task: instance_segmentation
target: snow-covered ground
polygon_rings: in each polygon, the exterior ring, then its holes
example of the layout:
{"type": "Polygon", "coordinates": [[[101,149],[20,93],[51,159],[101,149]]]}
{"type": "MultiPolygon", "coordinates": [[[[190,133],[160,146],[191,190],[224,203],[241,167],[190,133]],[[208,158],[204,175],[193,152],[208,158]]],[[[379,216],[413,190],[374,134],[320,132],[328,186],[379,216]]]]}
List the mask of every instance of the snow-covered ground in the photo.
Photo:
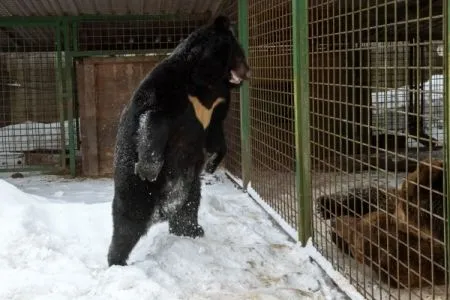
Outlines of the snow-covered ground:
{"type": "Polygon", "coordinates": [[[223,172],[205,177],[202,193],[203,197],[200,212],[200,221],[205,230],[205,237],[196,240],[169,235],[167,223],[162,223],[152,228],[140,242],[132,253],[127,267],[107,267],[106,255],[111,233],[111,222],[110,209],[114,183],[109,179],[94,180],[88,179],[71,180],[53,176],[27,176],[21,179],[12,179],[4,175],[0,182],[0,299],[128,299],[346,299],[344,295],[311,259],[309,255],[315,251],[309,246],[304,248],[288,239],[287,235],[279,229],[256,203],[228,180],[223,172]]]}

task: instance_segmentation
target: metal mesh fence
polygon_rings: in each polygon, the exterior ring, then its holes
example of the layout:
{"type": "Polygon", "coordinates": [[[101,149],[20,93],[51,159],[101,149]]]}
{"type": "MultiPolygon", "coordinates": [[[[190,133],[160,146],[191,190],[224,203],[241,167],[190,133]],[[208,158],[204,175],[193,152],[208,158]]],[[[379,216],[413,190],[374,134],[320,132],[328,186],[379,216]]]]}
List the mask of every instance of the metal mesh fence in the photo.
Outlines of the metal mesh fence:
{"type": "Polygon", "coordinates": [[[315,203],[314,221],[315,245],[323,254],[366,298],[381,299],[443,299],[448,297],[447,247],[445,243],[446,225],[444,213],[447,201],[444,192],[444,154],[442,148],[444,141],[443,18],[443,1],[391,1],[387,0],[369,1],[336,1],[310,0],[309,5],[309,30],[310,98],[311,108],[310,119],[312,162],[312,192],[315,203]]]}
{"type": "Polygon", "coordinates": [[[56,48],[57,27],[16,27],[0,27],[0,165],[0,169],[5,170],[29,169],[38,166],[50,166],[61,165],[61,154],[65,149],[64,126],[68,126],[63,121],[61,114],[61,107],[56,80],[58,76],[56,48]]]}
{"type": "MultiPolygon", "coordinates": [[[[311,146],[311,180],[314,205],[314,243],[327,259],[367,298],[412,299],[447,298],[448,282],[445,208],[447,203],[444,187],[444,98],[444,48],[443,41],[444,1],[384,0],[309,0],[309,66],[310,140],[301,141],[311,146]]],[[[67,32],[61,26],[0,26],[0,170],[21,169],[28,167],[62,164],[69,142],[68,119],[75,118],[78,130],[89,123],[78,123],[78,99],[88,96],[104,113],[96,116],[93,129],[106,128],[108,135],[101,131],[102,154],[111,156],[114,127],[111,118],[116,119],[137,83],[154,62],[146,56],[162,57],[169,52],[186,36],[207,20],[205,16],[173,17],[71,19],[67,32]],[[113,56],[121,60],[89,60],[92,65],[81,69],[94,80],[84,80],[84,84],[92,84],[92,93],[81,95],[72,62],[81,62],[87,56],[113,56]],[[68,93],[73,95],[73,102],[67,101],[68,93]],[[101,86],[101,78],[108,83],[101,86]]],[[[251,187],[291,226],[298,229],[295,147],[296,125],[294,104],[292,0],[248,0],[249,58],[252,74],[249,88],[250,102],[251,187]]],[[[242,178],[240,93],[236,90],[232,95],[230,110],[225,124],[228,152],[225,161],[226,168],[238,178],[242,178]]],[[[238,1],[228,0],[223,3],[221,13],[228,15],[237,24],[238,1]]]]}
{"type": "MultiPolygon", "coordinates": [[[[232,91],[229,110],[225,123],[225,132],[227,144],[227,154],[224,160],[224,165],[229,172],[238,178],[242,178],[241,160],[242,162],[241,153],[241,139],[240,124],[241,120],[240,113],[240,95],[239,90],[234,90],[232,91]]],[[[232,23],[233,23],[237,33],[238,9],[237,1],[233,0],[224,1],[221,13],[229,17],[232,23]]]]}
{"type": "Polygon", "coordinates": [[[205,22],[205,16],[188,16],[177,18],[161,15],[141,18],[137,17],[132,20],[115,20],[110,18],[105,20],[88,20],[73,24],[77,34],[78,50],[83,51],[103,51],[131,53],[135,53],[141,51],[147,52],[149,50],[170,50],[174,48],[194,30],[205,22]]]}
{"type": "Polygon", "coordinates": [[[250,115],[252,160],[251,183],[252,188],[278,213],[294,228],[297,228],[297,206],[295,190],[295,157],[293,85],[292,80],[292,20],[291,1],[259,0],[252,0],[248,2],[249,16],[249,60],[252,70],[252,78],[250,84],[250,115]]]}

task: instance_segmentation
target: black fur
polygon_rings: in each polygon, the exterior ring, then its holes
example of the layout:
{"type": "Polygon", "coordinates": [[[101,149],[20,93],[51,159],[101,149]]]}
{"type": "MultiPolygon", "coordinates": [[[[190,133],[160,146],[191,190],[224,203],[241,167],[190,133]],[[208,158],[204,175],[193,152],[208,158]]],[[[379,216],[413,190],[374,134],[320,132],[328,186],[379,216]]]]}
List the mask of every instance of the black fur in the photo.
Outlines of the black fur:
{"type": "MultiPolygon", "coordinates": [[[[331,195],[325,195],[321,196],[316,199],[317,207],[323,219],[330,219],[341,216],[356,216],[361,217],[370,212],[377,210],[377,201],[381,196],[384,200],[386,196],[382,190],[379,190],[375,187],[368,187],[364,188],[355,188],[343,193],[334,193],[331,195]]],[[[378,204],[384,208],[385,204],[378,204]]]]}
{"type": "Polygon", "coordinates": [[[126,265],[126,261],[130,253],[140,238],[153,223],[161,221],[169,221],[170,232],[179,236],[199,237],[205,233],[198,222],[197,216],[200,203],[200,176],[205,160],[204,149],[216,157],[207,164],[207,171],[214,172],[226,152],[226,148],[223,130],[223,121],[227,114],[230,90],[234,85],[229,83],[231,70],[235,71],[242,79],[246,79],[248,69],[244,53],[229,28],[229,20],[224,17],[218,17],[213,24],[203,27],[192,34],[176,48],[172,54],[158,65],[141,83],[135,91],[129,104],[122,113],[117,135],[114,165],[114,180],[115,188],[112,208],[113,224],[113,234],[108,256],[108,265],[126,265]],[[225,103],[219,104],[214,111],[209,127],[205,130],[195,116],[193,107],[187,95],[196,96],[205,107],[210,107],[218,97],[226,98],[225,103]]]}

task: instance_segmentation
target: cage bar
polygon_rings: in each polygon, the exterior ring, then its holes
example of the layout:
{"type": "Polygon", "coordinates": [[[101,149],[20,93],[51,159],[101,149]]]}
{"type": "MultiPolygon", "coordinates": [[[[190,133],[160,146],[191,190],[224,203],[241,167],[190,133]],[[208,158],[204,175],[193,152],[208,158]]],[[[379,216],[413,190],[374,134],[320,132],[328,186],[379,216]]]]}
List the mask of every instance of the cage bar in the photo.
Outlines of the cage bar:
{"type": "Polygon", "coordinates": [[[292,1],[288,0],[279,1],[271,0],[249,0],[249,62],[252,69],[252,77],[249,84],[250,98],[250,133],[252,161],[251,184],[252,189],[278,214],[294,229],[298,229],[299,217],[298,197],[296,188],[295,133],[295,123],[293,70],[292,1]]]}
{"type": "MultiPolygon", "coordinates": [[[[449,103],[450,99],[449,95],[450,89],[450,42],[449,33],[450,35],[450,6],[448,1],[444,1],[444,5],[443,9],[444,13],[444,41],[443,54],[445,58],[444,63],[445,76],[444,83],[444,95],[445,103],[444,107],[445,111],[445,152],[446,156],[445,165],[447,171],[450,160],[450,105],[449,103]]],[[[447,200],[445,219],[447,223],[446,230],[446,235],[445,246],[447,255],[446,258],[446,264],[447,270],[449,270],[450,264],[450,251],[449,247],[450,243],[450,225],[449,218],[450,206],[450,202],[447,200]]],[[[448,198],[450,187],[450,177],[448,171],[445,174],[445,194],[448,198]]],[[[449,292],[447,291],[446,297],[449,298],[449,292]]],[[[449,273],[448,275],[448,271],[446,275],[448,281],[449,273]]]]}
{"type": "Polygon", "coordinates": [[[76,176],[76,159],[75,138],[74,115],[73,108],[74,110],[73,89],[72,85],[73,83],[73,63],[71,54],[72,46],[71,48],[70,29],[70,25],[68,21],[63,21],[64,41],[65,65],[65,87],[66,103],[68,128],[69,140],[69,169],[72,176],[76,176]]]}
{"type": "Polygon", "coordinates": [[[298,198],[299,216],[298,232],[300,241],[305,244],[312,235],[312,221],[311,217],[312,209],[311,203],[310,164],[310,149],[309,144],[302,141],[310,141],[309,132],[309,98],[308,43],[308,27],[307,2],[300,2],[292,0],[293,46],[293,77],[294,91],[295,123],[295,145],[296,149],[295,153],[296,167],[296,190],[298,198]]]}
{"type": "MultiPolygon", "coordinates": [[[[241,152],[242,172],[243,188],[246,189],[250,179],[251,165],[250,133],[250,114],[249,91],[249,85],[247,81],[242,83],[240,90],[240,104],[241,136],[241,152]]],[[[245,54],[248,58],[249,49],[248,42],[248,0],[239,0],[238,11],[238,22],[239,32],[238,37],[245,54]]]]}
{"type": "MultiPolygon", "coordinates": [[[[242,180],[242,163],[241,130],[241,121],[240,112],[241,108],[240,99],[240,89],[236,89],[231,92],[229,111],[224,125],[227,144],[227,154],[224,159],[224,166],[229,174],[242,180]]],[[[238,18],[238,1],[232,0],[224,0],[222,7],[222,13],[228,16],[239,35],[238,18]]]]}
{"type": "Polygon", "coordinates": [[[60,125],[61,147],[61,159],[60,157],[61,164],[61,168],[64,169],[66,168],[66,146],[65,121],[65,112],[63,85],[64,68],[63,67],[62,53],[63,43],[62,39],[63,33],[60,26],[58,26],[56,32],[56,85],[57,93],[58,107],[60,118],[60,125]]]}

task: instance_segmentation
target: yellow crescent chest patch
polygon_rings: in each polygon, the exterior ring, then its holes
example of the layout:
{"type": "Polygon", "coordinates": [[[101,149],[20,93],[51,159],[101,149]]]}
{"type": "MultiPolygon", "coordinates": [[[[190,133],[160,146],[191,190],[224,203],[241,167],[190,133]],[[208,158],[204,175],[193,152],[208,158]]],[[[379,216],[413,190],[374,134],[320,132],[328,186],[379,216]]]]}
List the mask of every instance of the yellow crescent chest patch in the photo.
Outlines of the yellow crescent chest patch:
{"type": "Polygon", "coordinates": [[[211,118],[212,114],[216,106],[221,103],[226,99],[220,97],[216,99],[212,105],[209,109],[204,106],[197,97],[188,95],[190,96],[188,96],[190,102],[192,103],[195,113],[196,117],[203,127],[205,130],[209,125],[211,118]]]}

